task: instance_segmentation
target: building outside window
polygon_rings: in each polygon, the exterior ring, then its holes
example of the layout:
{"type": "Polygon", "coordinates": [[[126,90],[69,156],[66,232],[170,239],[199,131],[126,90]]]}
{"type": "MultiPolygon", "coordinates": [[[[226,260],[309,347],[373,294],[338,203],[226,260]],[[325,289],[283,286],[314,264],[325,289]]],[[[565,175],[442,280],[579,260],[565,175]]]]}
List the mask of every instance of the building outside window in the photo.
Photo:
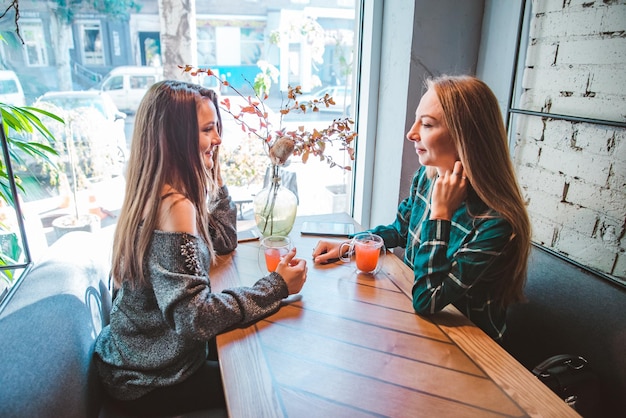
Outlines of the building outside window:
{"type": "Polygon", "coordinates": [[[198,51],[198,61],[199,65],[203,65],[212,66],[217,64],[216,49],[217,51],[216,42],[215,27],[210,25],[208,22],[198,21],[197,33],[198,39],[197,43],[198,51]]]}
{"type": "Polygon", "coordinates": [[[48,59],[45,40],[44,33],[41,21],[24,21],[21,26],[21,32],[24,42],[24,49],[27,65],[32,67],[48,65],[48,59]]]}

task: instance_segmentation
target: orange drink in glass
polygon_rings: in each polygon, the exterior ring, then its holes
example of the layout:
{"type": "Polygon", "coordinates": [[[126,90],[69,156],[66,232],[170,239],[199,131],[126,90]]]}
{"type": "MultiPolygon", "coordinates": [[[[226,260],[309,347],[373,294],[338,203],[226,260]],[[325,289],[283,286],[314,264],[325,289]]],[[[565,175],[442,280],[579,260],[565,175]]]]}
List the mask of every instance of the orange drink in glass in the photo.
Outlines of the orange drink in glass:
{"type": "Polygon", "coordinates": [[[380,252],[380,244],[372,240],[356,241],[354,248],[357,269],[363,272],[371,272],[376,270],[378,264],[380,252]]]}
{"type": "Polygon", "coordinates": [[[266,270],[270,273],[275,271],[282,257],[286,255],[291,248],[291,241],[288,237],[280,236],[269,236],[261,239],[259,254],[259,265],[262,270],[266,270]]]}
{"type": "Polygon", "coordinates": [[[373,274],[377,273],[380,268],[381,262],[381,254],[385,253],[384,241],[380,236],[366,232],[357,234],[349,241],[341,244],[339,251],[341,260],[345,262],[351,262],[351,254],[355,254],[357,271],[360,273],[373,274]]]}

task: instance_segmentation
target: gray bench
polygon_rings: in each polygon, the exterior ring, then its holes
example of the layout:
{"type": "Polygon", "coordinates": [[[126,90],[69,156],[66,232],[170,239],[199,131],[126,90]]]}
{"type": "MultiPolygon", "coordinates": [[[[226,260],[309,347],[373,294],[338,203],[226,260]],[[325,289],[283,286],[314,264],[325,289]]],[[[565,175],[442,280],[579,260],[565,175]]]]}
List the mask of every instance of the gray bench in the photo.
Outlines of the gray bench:
{"type": "MultiPolygon", "coordinates": [[[[44,258],[29,271],[6,307],[0,314],[0,417],[83,417],[119,418],[125,416],[104,404],[105,395],[92,365],[93,346],[96,337],[104,325],[108,323],[111,304],[108,282],[111,231],[104,230],[97,233],[75,232],[65,235],[54,244],[44,258]]],[[[225,416],[225,410],[196,411],[183,417],[225,416]]]]}
{"type": "Polygon", "coordinates": [[[507,337],[503,347],[530,370],[551,356],[562,354],[580,355],[586,359],[599,378],[601,405],[588,416],[605,418],[621,416],[626,410],[626,289],[598,275],[592,273],[550,252],[534,246],[530,257],[526,293],[529,302],[512,306],[509,311],[507,326],[507,337]]]}

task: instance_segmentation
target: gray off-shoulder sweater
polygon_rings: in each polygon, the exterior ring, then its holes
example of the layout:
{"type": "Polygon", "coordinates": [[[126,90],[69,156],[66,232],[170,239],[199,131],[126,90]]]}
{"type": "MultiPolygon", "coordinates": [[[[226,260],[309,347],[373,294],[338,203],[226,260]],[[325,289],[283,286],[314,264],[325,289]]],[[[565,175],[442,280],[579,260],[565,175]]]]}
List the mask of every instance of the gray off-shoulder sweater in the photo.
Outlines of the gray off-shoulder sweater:
{"type": "Polygon", "coordinates": [[[230,253],[237,247],[237,209],[230,196],[226,186],[222,186],[219,190],[215,200],[211,204],[210,212],[211,218],[209,225],[209,230],[215,252],[219,255],[230,253]]]}
{"type": "Polygon", "coordinates": [[[184,381],[202,365],[207,355],[207,341],[229,328],[254,322],[278,309],[282,299],[288,296],[288,287],[280,275],[273,273],[259,280],[251,287],[230,288],[219,293],[212,293],[209,278],[210,258],[208,247],[200,238],[189,234],[154,231],[146,263],[150,286],[133,290],[125,282],[116,295],[112,307],[110,324],[103,329],[96,342],[94,359],[102,382],[112,396],[121,400],[137,399],[157,387],[168,386],[184,381]]]}

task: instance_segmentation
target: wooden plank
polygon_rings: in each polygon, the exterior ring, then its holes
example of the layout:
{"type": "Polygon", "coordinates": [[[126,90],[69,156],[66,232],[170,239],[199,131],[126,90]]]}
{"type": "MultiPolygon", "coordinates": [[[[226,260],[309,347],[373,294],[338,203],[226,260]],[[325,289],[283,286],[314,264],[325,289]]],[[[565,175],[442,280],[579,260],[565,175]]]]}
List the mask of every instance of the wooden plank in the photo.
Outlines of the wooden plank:
{"type": "MultiPolygon", "coordinates": [[[[277,387],[287,416],[292,417],[359,417],[436,418],[488,418],[503,417],[503,415],[454,401],[437,397],[394,385],[378,382],[376,380],[335,369],[322,367],[320,371],[323,377],[307,383],[305,390],[300,386],[291,384],[291,376],[285,377],[278,375],[278,379],[287,383],[277,387]],[[351,401],[358,393],[358,402],[351,401]]],[[[285,365],[295,367],[295,375],[304,369],[299,362],[293,363],[290,358],[284,358],[285,365]]],[[[524,416],[520,413],[512,416],[524,416]]]]}
{"type": "Polygon", "coordinates": [[[219,347],[220,365],[226,401],[229,413],[231,417],[252,418],[262,417],[275,418],[284,416],[274,389],[270,371],[264,359],[263,351],[255,327],[251,326],[243,329],[236,329],[217,336],[217,343],[219,347]]]}
{"type": "Polygon", "coordinates": [[[408,359],[358,347],[327,339],[322,340],[314,336],[278,326],[263,328],[262,341],[266,357],[278,385],[309,393],[316,397],[322,397],[328,401],[351,406],[356,409],[365,408],[375,413],[385,415],[399,407],[406,408],[406,404],[418,404],[430,399],[436,399],[438,403],[448,402],[448,408],[454,409],[457,404],[469,406],[475,409],[514,416],[523,416],[522,411],[488,378],[471,375],[454,370],[425,364],[408,359]],[[291,344],[281,344],[288,338],[291,344]],[[404,396],[398,396],[397,391],[403,392],[404,396]]]}
{"type": "Polygon", "coordinates": [[[526,411],[529,416],[558,418],[565,417],[579,417],[577,413],[518,362],[491,338],[485,338],[485,334],[471,322],[453,306],[449,306],[432,318],[442,330],[484,370],[486,374],[526,411]]]}
{"type": "Polygon", "coordinates": [[[266,323],[271,323],[312,334],[325,339],[330,339],[361,347],[410,359],[446,368],[462,371],[466,373],[484,377],[484,372],[473,363],[462,350],[452,343],[436,340],[408,331],[391,328],[357,320],[342,318],[309,310],[305,312],[298,306],[285,306],[278,312],[265,320],[263,324],[259,324],[258,328],[261,333],[266,326],[266,323]]]}
{"type": "MultiPolygon", "coordinates": [[[[248,417],[252,418],[261,417],[274,418],[283,416],[276,394],[273,389],[271,375],[263,356],[258,333],[254,326],[241,329],[236,329],[217,336],[217,344],[219,348],[220,364],[225,395],[230,416],[244,418],[248,417]]],[[[235,253],[220,257],[219,263],[213,267],[210,274],[213,291],[218,292],[224,289],[241,285],[239,274],[234,263],[235,253]]]]}
{"type": "Polygon", "coordinates": [[[444,341],[449,341],[449,337],[437,327],[437,325],[423,318],[418,317],[414,312],[384,306],[365,303],[347,298],[329,291],[325,293],[311,294],[312,287],[308,281],[303,291],[301,300],[292,304],[304,309],[318,312],[340,318],[349,319],[392,329],[400,330],[404,332],[417,334],[423,337],[444,341]]]}

